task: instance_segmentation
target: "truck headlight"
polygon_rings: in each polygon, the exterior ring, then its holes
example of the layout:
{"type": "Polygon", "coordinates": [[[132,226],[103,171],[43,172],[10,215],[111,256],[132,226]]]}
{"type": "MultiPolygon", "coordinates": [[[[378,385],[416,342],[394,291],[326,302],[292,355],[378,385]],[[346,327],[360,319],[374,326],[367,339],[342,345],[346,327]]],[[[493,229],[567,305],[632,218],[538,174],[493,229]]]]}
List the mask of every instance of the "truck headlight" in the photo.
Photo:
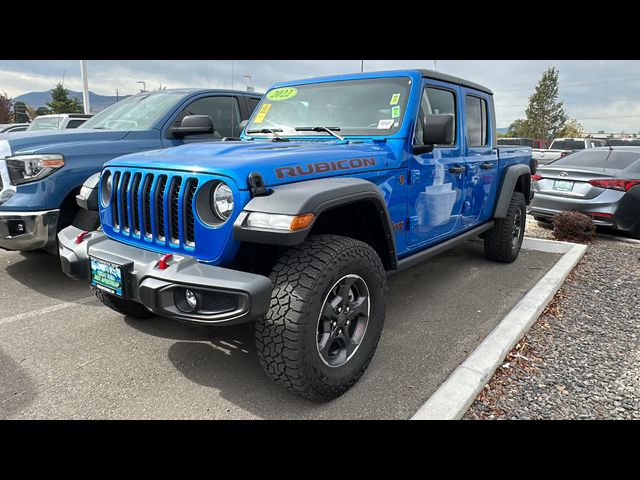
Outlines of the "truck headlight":
{"type": "Polygon", "coordinates": [[[113,176],[110,171],[107,170],[102,176],[101,183],[101,202],[103,207],[107,207],[110,203],[113,187],[113,176]]]}
{"type": "Polygon", "coordinates": [[[230,187],[225,182],[219,182],[211,194],[211,205],[216,215],[220,220],[225,221],[230,217],[234,207],[234,202],[233,193],[230,187]]]}
{"type": "Polygon", "coordinates": [[[41,179],[51,174],[60,168],[65,164],[63,155],[55,154],[38,154],[34,155],[19,155],[6,158],[7,168],[12,185],[18,185],[36,181],[41,179]]]}

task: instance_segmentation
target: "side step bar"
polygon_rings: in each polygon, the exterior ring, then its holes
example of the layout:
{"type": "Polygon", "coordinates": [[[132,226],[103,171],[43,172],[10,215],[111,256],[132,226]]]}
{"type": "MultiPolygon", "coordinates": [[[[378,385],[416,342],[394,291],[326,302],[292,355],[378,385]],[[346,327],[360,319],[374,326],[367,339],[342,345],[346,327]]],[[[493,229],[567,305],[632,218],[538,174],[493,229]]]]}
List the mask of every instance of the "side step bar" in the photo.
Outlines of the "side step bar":
{"type": "Polygon", "coordinates": [[[488,222],[436,245],[402,259],[398,260],[397,269],[386,272],[388,277],[397,272],[404,270],[424,261],[445,251],[465,241],[477,236],[490,229],[494,226],[494,221],[492,220],[488,222]]]}

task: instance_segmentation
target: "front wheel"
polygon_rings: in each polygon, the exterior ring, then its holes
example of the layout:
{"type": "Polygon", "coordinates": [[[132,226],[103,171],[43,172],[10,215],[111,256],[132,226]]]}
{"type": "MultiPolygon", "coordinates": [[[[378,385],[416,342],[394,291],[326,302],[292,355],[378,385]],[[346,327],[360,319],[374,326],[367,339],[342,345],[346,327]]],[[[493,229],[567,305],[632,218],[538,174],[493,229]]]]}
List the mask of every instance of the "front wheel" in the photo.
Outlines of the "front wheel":
{"type": "Polygon", "coordinates": [[[485,257],[491,260],[500,262],[509,263],[513,262],[517,257],[520,251],[524,236],[526,219],[526,204],[524,195],[520,192],[514,192],[511,199],[506,216],[502,219],[496,219],[493,227],[485,233],[484,240],[484,249],[485,257]]]}
{"type": "Polygon", "coordinates": [[[265,318],[256,322],[256,344],[258,357],[264,370],[276,382],[299,395],[315,401],[326,401],[336,398],[353,386],[365,371],[375,351],[382,331],[385,314],[384,294],[386,278],[382,263],[378,255],[368,244],[349,238],[332,235],[319,235],[308,238],[303,244],[288,249],[273,268],[271,279],[274,285],[270,309],[265,318]]]}

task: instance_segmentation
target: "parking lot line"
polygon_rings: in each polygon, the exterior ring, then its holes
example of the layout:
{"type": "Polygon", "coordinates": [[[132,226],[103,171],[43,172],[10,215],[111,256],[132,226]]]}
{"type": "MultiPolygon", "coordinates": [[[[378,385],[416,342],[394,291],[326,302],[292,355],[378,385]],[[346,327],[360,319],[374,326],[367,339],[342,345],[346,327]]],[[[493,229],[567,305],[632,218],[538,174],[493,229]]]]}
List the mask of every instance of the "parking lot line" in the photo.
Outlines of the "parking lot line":
{"type": "Polygon", "coordinates": [[[98,301],[94,295],[89,297],[85,297],[75,301],[64,302],[56,304],[36,310],[22,313],[8,317],[0,319],[0,326],[2,326],[23,319],[47,314],[69,307],[91,303],[91,301],[98,301]]]}

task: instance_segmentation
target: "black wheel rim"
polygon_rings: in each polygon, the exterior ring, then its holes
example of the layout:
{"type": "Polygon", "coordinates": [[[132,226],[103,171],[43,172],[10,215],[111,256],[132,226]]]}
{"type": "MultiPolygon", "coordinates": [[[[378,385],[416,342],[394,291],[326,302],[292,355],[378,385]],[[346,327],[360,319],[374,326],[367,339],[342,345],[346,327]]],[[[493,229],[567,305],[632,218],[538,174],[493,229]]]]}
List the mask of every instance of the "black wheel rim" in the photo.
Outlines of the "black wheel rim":
{"type": "Polygon", "coordinates": [[[361,344],[365,336],[370,316],[370,299],[369,290],[363,279],[359,275],[351,274],[343,277],[332,286],[325,298],[319,316],[317,330],[317,350],[320,357],[325,364],[330,367],[339,367],[347,363],[353,356],[361,344]]]}
{"type": "Polygon", "coordinates": [[[523,217],[522,212],[519,208],[516,212],[512,232],[512,249],[514,249],[518,246],[523,229],[523,217]]]}

